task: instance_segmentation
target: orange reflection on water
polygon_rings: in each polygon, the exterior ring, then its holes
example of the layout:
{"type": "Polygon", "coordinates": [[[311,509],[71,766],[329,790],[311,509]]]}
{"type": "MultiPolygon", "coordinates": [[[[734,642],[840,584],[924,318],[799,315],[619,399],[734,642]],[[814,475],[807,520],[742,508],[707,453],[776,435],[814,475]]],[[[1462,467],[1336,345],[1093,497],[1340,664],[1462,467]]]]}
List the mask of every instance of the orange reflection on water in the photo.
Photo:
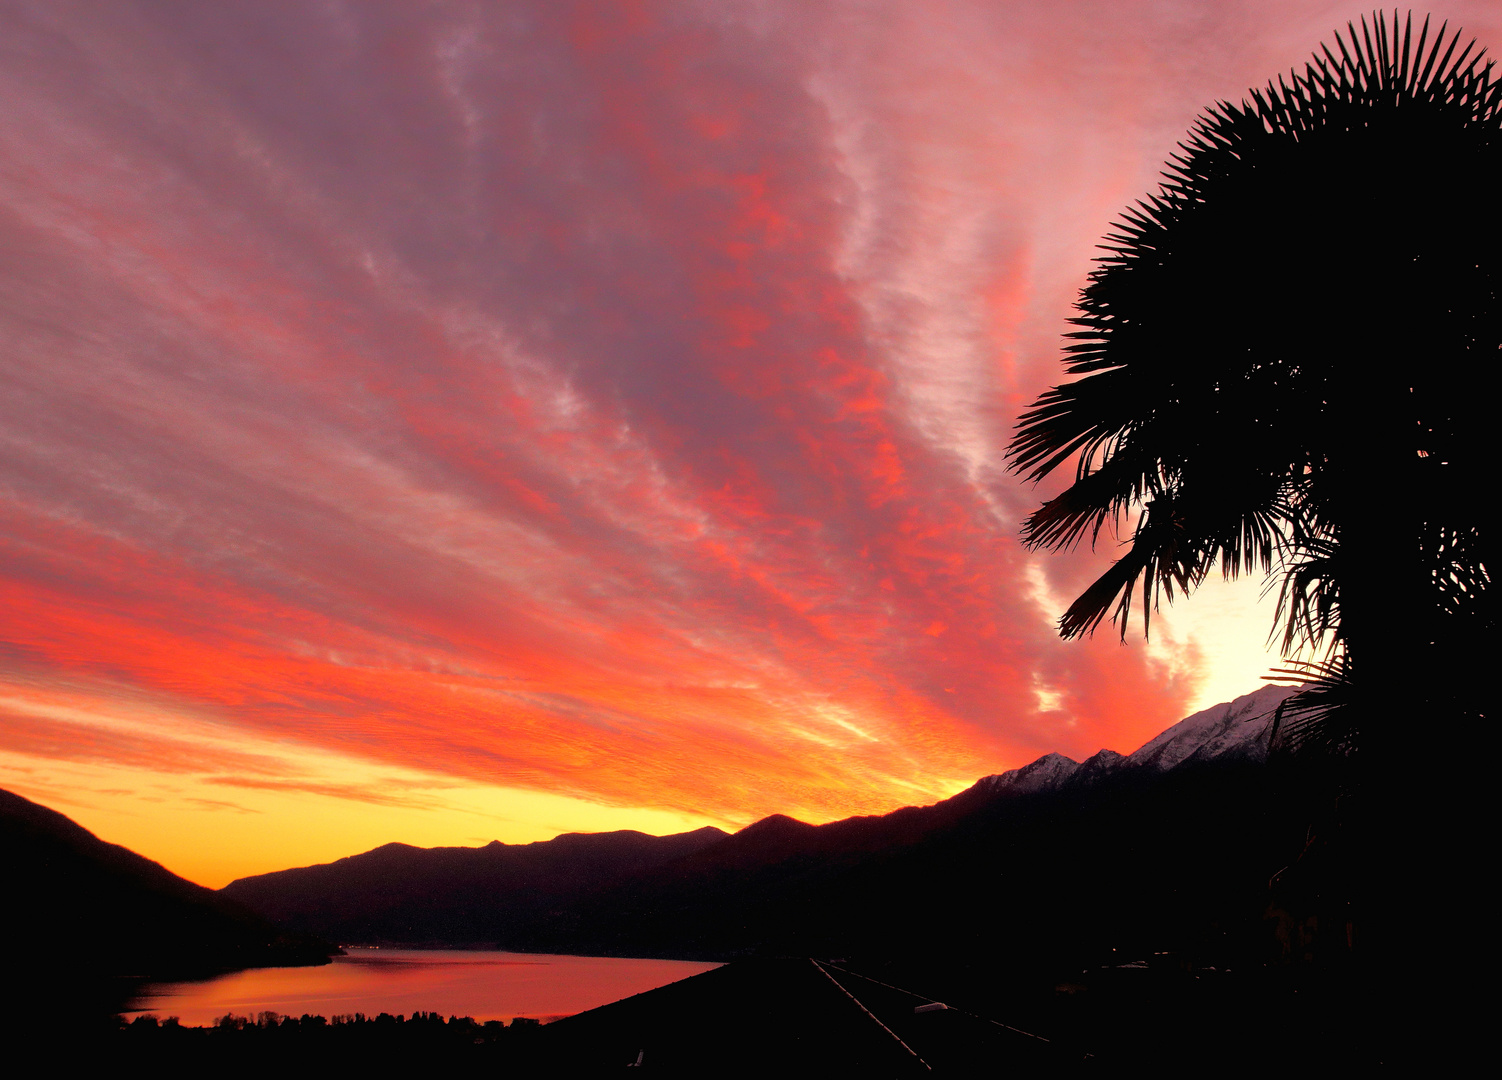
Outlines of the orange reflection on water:
{"type": "Polygon", "coordinates": [[[205,1026],[228,1013],[250,1017],[267,1010],[285,1015],[404,1014],[435,1012],[445,1016],[468,1016],[480,1022],[526,1016],[550,1020],[571,1015],[719,967],[715,963],[474,951],[354,949],[325,967],[253,969],[204,981],[150,984],[132,1004],[127,1016],[145,1013],[177,1017],[188,1026],[205,1026]]]}

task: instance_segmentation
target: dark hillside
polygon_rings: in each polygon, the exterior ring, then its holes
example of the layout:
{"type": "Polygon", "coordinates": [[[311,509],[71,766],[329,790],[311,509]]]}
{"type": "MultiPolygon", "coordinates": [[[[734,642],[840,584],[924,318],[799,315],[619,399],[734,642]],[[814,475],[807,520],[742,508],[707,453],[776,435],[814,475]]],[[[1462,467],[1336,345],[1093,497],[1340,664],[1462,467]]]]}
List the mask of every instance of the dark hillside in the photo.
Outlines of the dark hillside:
{"type": "Polygon", "coordinates": [[[6,887],[0,893],[0,918],[9,935],[5,950],[16,972],[62,971],[74,975],[184,977],[249,967],[326,963],[331,949],[310,938],[286,934],[246,908],[174,874],[124,847],[104,842],[63,815],[8,792],[0,791],[0,863],[6,870],[6,887]]]}
{"type": "Polygon", "coordinates": [[[556,919],[579,904],[584,897],[629,877],[647,873],[726,838],[722,830],[707,828],[660,838],[629,830],[598,834],[566,834],[549,841],[520,845],[493,843],[479,848],[419,848],[394,843],[331,863],[240,879],[225,887],[223,894],[284,925],[342,942],[462,945],[505,945],[538,920],[556,919]]]}
{"type": "Polygon", "coordinates": [[[1173,950],[1204,965],[1246,960],[1267,946],[1263,922],[1269,878],[1299,854],[1304,820],[1280,800],[1274,773],[1258,763],[1190,766],[1168,775],[1116,775],[1088,787],[993,798],[954,821],[936,813],[931,831],[888,845],[890,821],[858,818],[817,828],[771,819],[667,867],[591,897],[566,916],[540,921],[513,942],[516,947],[540,950],[723,958],[746,955],[932,955],[935,951],[1008,957],[1015,963],[1048,967],[1173,950]]]}

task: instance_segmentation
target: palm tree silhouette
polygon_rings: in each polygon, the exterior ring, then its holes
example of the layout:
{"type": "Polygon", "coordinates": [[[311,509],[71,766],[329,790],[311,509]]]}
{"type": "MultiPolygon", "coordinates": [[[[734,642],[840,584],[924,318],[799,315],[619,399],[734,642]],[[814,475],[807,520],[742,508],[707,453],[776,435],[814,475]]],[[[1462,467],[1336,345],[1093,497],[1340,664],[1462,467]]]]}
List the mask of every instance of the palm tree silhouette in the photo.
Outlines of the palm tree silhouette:
{"type": "Polygon", "coordinates": [[[1013,468],[1035,482],[1072,463],[1074,481],[1026,520],[1023,539],[1032,548],[1067,549],[1110,528],[1131,533],[1128,550],[1072,604],[1059,623],[1064,637],[1090,633],[1111,613],[1125,635],[1134,595],[1139,596],[1145,633],[1158,599],[1191,590],[1218,566],[1227,577],[1261,571],[1279,590],[1284,656],[1305,655],[1296,671],[1324,682],[1292,724],[1294,735],[1369,746],[1380,716],[1437,703],[1474,717],[1485,712],[1474,671],[1496,625],[1488,598],[1490,453],[1495,394],[1485,388],[1502,354],[1502,91],[1482,50],[1425,21],[1418,34],[1395,14],[1350,26],[1303,67],[1237,105],[1223,102],[1205,111],[1167,167],[1160,191],[1124,212],[1079,301],[1065,370],[1078,378],[1046,391],[1023,417],[1009,452],[1013,468]]]}

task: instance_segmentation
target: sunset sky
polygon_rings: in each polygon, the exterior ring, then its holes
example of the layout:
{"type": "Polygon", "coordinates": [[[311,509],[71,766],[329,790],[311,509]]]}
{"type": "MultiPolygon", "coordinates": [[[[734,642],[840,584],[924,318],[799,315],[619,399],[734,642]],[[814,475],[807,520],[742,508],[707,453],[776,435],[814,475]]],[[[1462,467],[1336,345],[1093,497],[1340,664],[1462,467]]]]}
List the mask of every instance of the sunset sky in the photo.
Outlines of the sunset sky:
{"type": "MultiPolygon", "coordinates": [[[[568,830],[734,828],[774,811],[816,821],[934,801],[1047,752],[1129,751],[1189,711],[1257,688],[1273,613],[1254,582],[1211,585],[1123,644],[1109,625],[1088,642],[1059,641],[1053,626],[1068,601],[1113,558],[1114,541],[1068,555],[1025,553],[1017,526],[1043,495],[1006,472],[1003,454],[1018,413],[1061,375],[1060,339],[1102,233],[1142,194],[1202,107],[1286,71],[1363,10],[1350,4],[1165,0],[662,0],[4,2],[0,24],[0,783],[207,885],[399,841],[428,845],[540,840],[568,830]]],[[[1490,0],[1433,9],[1485,43],[1502,41],[1502,6],[1490,0]]]]}

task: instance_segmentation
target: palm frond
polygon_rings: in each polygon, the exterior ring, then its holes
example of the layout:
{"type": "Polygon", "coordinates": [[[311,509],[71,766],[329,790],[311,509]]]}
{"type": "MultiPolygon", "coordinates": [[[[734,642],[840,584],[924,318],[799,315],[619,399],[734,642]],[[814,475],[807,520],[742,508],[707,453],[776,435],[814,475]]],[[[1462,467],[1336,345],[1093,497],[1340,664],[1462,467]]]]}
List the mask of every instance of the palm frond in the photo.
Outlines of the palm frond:
{"type": "Polygon", "coordinates": [[[1294,662],[1274,672],[1269,681],[1300,685],[1299,692],[1284,700],[1275,711],[1270,734],[1270,750],[1275,753],[1316,754],[1329,757],[1349,757],[1359,743],[1361,710],[1356,707],[1356,687],[1349,658],[1343,651],[1323,661],[1294,662]]]}
{"type": "Polygon", "coordinates": [[[1485,538],[1491,525],[1470,509],[1486,479],[1474,469],[1486,456],[1469,433],[1487,428],[1474,397],[1458,399],[1445,371],[1494,364],[1502,334],[1502,280],[1492,255],[1502,244],[1492,184],[1502,172],[1502,90],[1486,52],[1448,28],[1379,13],[1349,24],[1304,64],[1236,102],[1217,102],[1198,119],[1167,163],[1159,190],[1128,207],[1111,227],[1079,300],[1063,351],[1068,382],[1046,390],[1020,419],[1008,452],[1010,467],[1034,483],[1071,466],[1074,482],[1028,517],[1022,535],[1029,548],[1066,549],[1137,520],[1129,550],[1074,603],[1059,623],[1065,637],[1092,632],[1109,613],[1122,627],[1140,594],[1145,628],[1158,601],[1195,587],[1218,562],[1227,577],[1257,571],[1280,576],[1279,613],[1285,650],[1315,647],[1340,656],[1347,638],[1341,592],[1355,572],[1339,541],[1369,524],[1358,516],[1352,446],[1363,437],[1364,384],[1374,357],[1394,348],[1424,349],[1405,393],[1425,455],[1421,537],[1404,557],[1421,561],[1443,608],[1474,612],[1489,603],[1485,538]],[[1464,229],[1446,229],[1427,209],[1399,215],[1420,183],[1471,208],[1464,229]]]}

